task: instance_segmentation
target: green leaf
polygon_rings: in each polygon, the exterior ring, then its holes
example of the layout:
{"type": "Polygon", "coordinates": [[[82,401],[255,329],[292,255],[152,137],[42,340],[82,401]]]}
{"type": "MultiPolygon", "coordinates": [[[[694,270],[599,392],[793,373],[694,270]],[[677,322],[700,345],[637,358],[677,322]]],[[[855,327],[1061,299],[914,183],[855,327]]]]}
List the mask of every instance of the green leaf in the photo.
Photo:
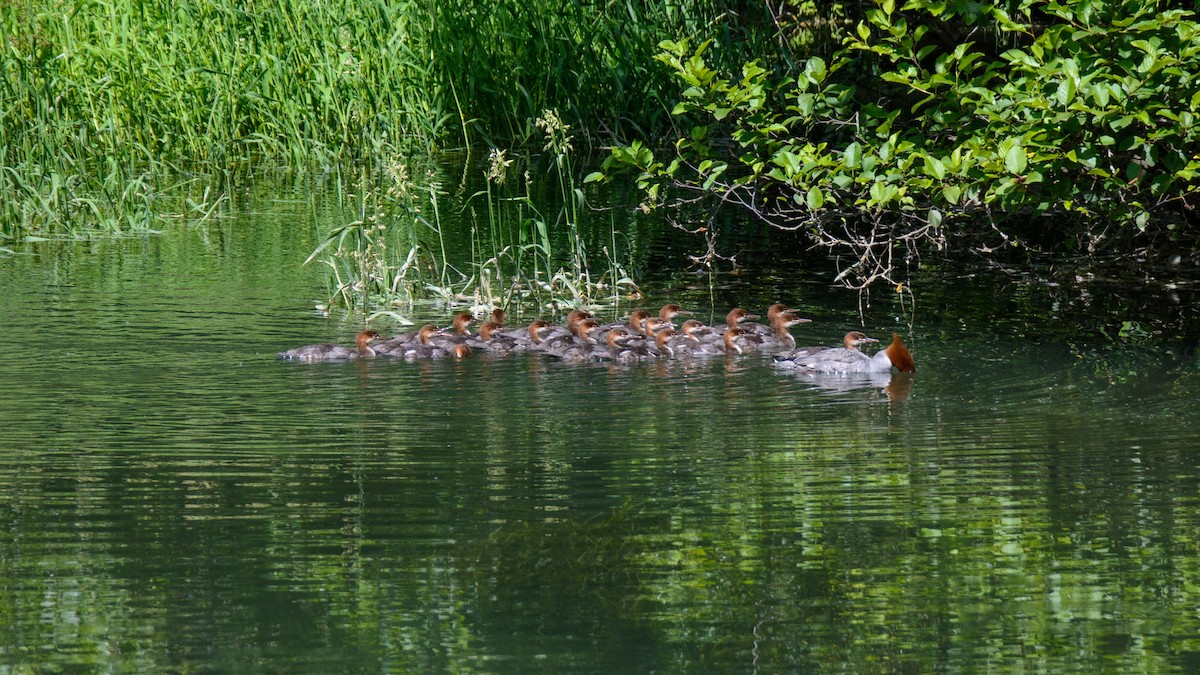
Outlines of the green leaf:
{"type": "Polygon", "coordinates": [[[925,173],[930,176],[938,180],[943,180],[946,175],[946,165],[940,160],[930,156],[925,156],[924,160],[925,164],[925,173]]]}
{"type": "Polygon", "coordinates": [[[950,185],[943,188],[942,193],[947,202],[951,204],[958,204],[960,198],[963,190],[958,186],[954,185],[950,185]]]}
{"type": "Polygon", "coordinates": [[[862,154],[862,149],[860,143],[854,142],[847,146],[843,154],[843,161],[848,168],[856,168],[860,165],[862,154]]]}
{"type": "Polygon", "coordinates": [[[1063,79],[1059,84],[1056,94],[1059,104],[1064,107],[1068,105],[1074,98],[1076,93],[1076,85],[1074,80],[1070,79],[1063,79]]]}
{"type": "Polygon", "coordinates": [[[1024,147],[1015,142],[1005,155],[1005,168],[1011,173],[1015,175],[1021,175],[1025,171],[1027,164],[1027,157],[1024,147]]]}
{"type": "Polygon", "coordinates": [[[815,211],[820,209],[824,203],[824,196],[821,190],[814,185],[807,193],[806,201],[809,208],[815,211]]]}
{"type": "Polygon", "coordinates": [[[602,171],[597,171],[589,174],[584,178],[583,183],[585,184],[593,182],[597,182],[605,180],[605,175],[602,171]]]}

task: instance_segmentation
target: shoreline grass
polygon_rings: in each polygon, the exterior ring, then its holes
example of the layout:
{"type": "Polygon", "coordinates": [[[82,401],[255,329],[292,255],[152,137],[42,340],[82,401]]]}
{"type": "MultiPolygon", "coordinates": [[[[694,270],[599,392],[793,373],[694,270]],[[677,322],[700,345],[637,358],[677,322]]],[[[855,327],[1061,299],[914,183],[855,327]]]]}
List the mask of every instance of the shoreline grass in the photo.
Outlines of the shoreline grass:
{"type": "MultiPolygon", "coordinates": [[[[166,177],[198,169],[221,175],[255,160],[300,171],[369,164],[380,169],[396,156],[464,145],[519,145],[538,134],[531,121],[545,109],[564,110],[570,123],[587,130],[588,139],[651,131],[671,122],[668,107],[658,93],[671,91],[670,75],[651,60],[660,39],[741,21],[712,1],[573,4],[521,0],[373,3],[356,0],[291,0],[249,4],[226,0],[23,0],[0,5],[0,191],[7,196],[0,208],[0,243],[36,237],[112,234],[156,228],[156,185],[166,177]]],[[[730,59],[769,42],[766,32],[751,28],[730,34],[730,59]]]]}
{"type": "Polygon", "coordinates": [[[604,271],[597,276],[591,270],[601,257],[589,251],[584,230],[595,232],[598,228],[584,221],[594,213],[585,208],[583,191],[572,169],[570,129],[550,110],[538,119],[546,139],[545,155],[529,155],[510,160],[505,151],[493,150],[482,172],[484,187],[463,199],[463,232],[450,242],[441,202],[449,198],[435,170],[428,166],[416,168],[398,161],[388,167],[380,184],[364,195],[359,219],[334,229],[314,250],[305,263],[322,263],[329,271],[329,303],[369,314],[371,319],[386,315],[402,323],[417,305],[436,305],[446,309],[503,307],[515,313],[620,304],[623,295],[636,292],[636,284],[628,273],[630,247],[619,249],[615,221],[610,218],[603,245],[604,271]],[[545,178],[562,199],[548,212],[536,207],[528,167],[544,160],[552,169],[545,178]],[[523,172],[525,182],[518,188],[510,173],[523,172]]]}

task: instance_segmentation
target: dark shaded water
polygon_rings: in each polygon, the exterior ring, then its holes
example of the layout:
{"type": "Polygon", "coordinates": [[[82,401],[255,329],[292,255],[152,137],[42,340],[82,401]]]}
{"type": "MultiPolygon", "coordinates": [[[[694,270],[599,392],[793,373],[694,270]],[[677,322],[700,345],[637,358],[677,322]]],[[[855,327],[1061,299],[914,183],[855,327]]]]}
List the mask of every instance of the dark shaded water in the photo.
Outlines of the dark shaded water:
{"type": "MultiPolygon", "coordinates": [[[[227,222],[180,228],[153,239],[59,245],[0,260],[0,670],[611,672],[889,670],[1192,671],[1200,667],[1200,379],[1187,339],[1196,317],[1188,298],[1146,302],[1140,289],[1100,294],[931,275],[907,301],[877,295],[868,313],[869,331],[904,333],[919,363],[916,376],[861,382],[796,378],[755,357],[620,367],[566,365],[535,356],[448,362],[280,363],[274,351],[306,342],[346,341],[359,325],[313,312],[325,291],[320,269],[297,267],[335,216],[296,202],[258,197],[227,222]]],[[[756,274],[708,279],[663,274],[647,283],[646,306],[677,298],[709,317],[735,305],[786,301],[816,320],[795,333],[826,344],[857,323],[857,297],[826,288],[819,273],[789,271],[798,259],[748,255],[756,274]]],[[[664,248],[655,264],[662,270],[682,252],[664,248]]]]}

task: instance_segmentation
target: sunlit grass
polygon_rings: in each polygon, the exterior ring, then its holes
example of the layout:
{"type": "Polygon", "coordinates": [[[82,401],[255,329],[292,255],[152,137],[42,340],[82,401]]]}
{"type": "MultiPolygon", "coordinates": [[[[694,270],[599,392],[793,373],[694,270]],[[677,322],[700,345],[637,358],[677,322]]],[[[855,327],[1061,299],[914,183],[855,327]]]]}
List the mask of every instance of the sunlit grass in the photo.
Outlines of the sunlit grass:
{"type": "Polygon", "coordinates": [[[409,165],[398,161],[388,167],[382,186],[364,197],[362,217],[330,232],[309,257],[330,269],[330,303],[377,316],[385,313],[399,318],[421,305],[547,309],[614,304],[637,288],[627,271],[628,251],[612,224],[599,253],[589,252],[583,229],[583,220],[594,215],[584,204],[584,194],[573,174],[570,129],[550,110],[539,118],[538,128],[543,130],[547,155],[527,158],[524,163],[548,160],[554,172],[543,179],[555,185],[562,200],[554,213],[541,211],[530,196],[528,173],[523,184],[510,176],[514,162],[505,151],[493,150],[485,170],[485,188],[467,198],[469,234],[457,248],[450,244],[441,214],[446,196],[433,171],[424,171],[421,180],[413,177],[409,165]]]}
{"type": "MultiPolygon", "coordinates": [[[[484,142],[501,145],[536,137],[533,119],[544,109],[561,109],[592,138],[670,124],[668,108],[657,93],[673,89],[668,74],[652,66],[659,40],[724,27],[740,21],[715,2],[563,3],[535,0],[364,3],[358,0],[251,2],[225,0],[20,0],[0,3],[0,221],[0,242],[34,237],[90,236],[151,229],[161,217],[155,204],[161,182],[181,173],[221,174],[251,162],[302,170],[368,164],[379,167],[397,154],[484,142]]],[[[728,36],[730,58],[767,43],[768,32],[741,31],[728,36]]]]}

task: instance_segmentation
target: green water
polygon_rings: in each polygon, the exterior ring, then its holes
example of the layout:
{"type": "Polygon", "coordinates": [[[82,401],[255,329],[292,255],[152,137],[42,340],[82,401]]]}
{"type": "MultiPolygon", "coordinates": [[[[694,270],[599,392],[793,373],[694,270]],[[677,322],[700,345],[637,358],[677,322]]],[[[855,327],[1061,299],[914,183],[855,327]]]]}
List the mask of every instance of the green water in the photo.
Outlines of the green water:
{"type": "MultiPolygon", "coordinates": [[[[325,293],[320,268],[297,266],[337,215],[303,196],[272,197],[266,190],[217,223],[178,226],[153,239],[40,245],[0,266],[0,671],[566,672],[1193,671],[1200,667],[1200,379],[1186,338],[1197,323],[1189,298],[1129,300],[1158,292],[1139,288],[1107,295],[932,274],[906,302],[877,293],[868,312],[868,331],[904,333],[918,362],[917,375],[874,380],[807,379],[774,370],[763,357],[613,366],[567,365],[534,355],[441,362],[282,363],[273,352],[302,343],[347,340],[360,325],[312,309],[325,293]],[[1151,330],[1149,337],[1114,337],[1123,320],[1151,330]]],[[[858,297],[827,288],[820,272],[794,270],[788,254],[747,254],[749,274],[707,280],[670,269],[686,253],[661,243],[646,281],[646,307],[680,299],[707,320],[736,304],[790,303],[815,320],[795,330],[801,341],[828,343],[857,325],[858,297]]]]}

